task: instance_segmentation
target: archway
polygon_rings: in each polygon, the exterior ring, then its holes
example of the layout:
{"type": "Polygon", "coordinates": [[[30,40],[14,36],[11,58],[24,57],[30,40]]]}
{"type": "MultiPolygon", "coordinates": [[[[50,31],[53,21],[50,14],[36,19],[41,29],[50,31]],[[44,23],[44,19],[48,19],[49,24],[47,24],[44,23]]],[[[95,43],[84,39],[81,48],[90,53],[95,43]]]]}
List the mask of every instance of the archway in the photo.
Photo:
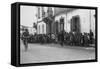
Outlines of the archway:
{"type": "Polygon", "coordinates": [[[71,20],[71,32],[80,32],[80,17],[78,16],[73,16],[71,20]]]}

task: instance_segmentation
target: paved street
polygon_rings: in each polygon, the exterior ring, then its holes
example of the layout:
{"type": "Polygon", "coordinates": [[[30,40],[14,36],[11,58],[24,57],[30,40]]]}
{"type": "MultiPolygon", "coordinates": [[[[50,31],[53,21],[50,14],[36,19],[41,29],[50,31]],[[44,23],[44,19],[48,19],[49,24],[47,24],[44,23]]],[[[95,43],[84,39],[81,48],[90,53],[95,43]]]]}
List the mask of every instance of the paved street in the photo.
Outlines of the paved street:
{"type": "Polygon", "coordinates": [[[20,57],[21,55],[20,59],[21,63],[34,63],[47,62],[62,61],[66,61],[81,60],[85,60],[89,59],[90,60],[95,58],[95,52],[94,48],[84,47],[66,46],[62,47],[58,44],[28,44],[28,51],[25,52],[24,49],[25,51],[23,43],[21,41],[21,46],[20,51],[21,49],[20,57]]]}

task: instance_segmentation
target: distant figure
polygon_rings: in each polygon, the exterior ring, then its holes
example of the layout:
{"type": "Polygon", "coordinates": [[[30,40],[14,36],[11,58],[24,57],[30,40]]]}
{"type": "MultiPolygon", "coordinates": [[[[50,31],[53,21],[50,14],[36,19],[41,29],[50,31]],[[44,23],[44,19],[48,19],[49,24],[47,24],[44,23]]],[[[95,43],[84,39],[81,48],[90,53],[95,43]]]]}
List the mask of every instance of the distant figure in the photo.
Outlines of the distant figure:
{"type": "Polygon", "coordinates": [[[93,44],[93,39],[94,35],[91,29],[90,32],[90,43],[93,44]]]}
{"type": "Polygon", "coordinates": [[[61,31],[60,38],[61,42],[61,46],[63,46],[64,40],[64,33],[65,32],[61,31]]]}
{"type": "Polygon", "coordinates": [[[29,33],[27,29],[26,28],[22,35],[23,39],[23,43],[25,47],[25,51],[27,51],[28,47],[28,43],[29,33]]]}

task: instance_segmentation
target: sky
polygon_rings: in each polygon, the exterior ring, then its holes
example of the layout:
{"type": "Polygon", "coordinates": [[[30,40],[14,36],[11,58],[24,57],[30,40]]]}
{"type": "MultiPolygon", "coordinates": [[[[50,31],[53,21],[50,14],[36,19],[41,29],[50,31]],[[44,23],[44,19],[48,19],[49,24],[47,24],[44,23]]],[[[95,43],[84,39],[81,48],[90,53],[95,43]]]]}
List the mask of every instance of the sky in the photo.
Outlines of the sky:
{"type": "Polygon", "coordinates": [[[20,16],[21,14],[20,18],[21,16],[20,22],[21,20],[20,24],[26,26],[32,27],[34,22],[38,21],[37,20],[36,15],[37,11],[36,6],[20,6],[20,16]]]}

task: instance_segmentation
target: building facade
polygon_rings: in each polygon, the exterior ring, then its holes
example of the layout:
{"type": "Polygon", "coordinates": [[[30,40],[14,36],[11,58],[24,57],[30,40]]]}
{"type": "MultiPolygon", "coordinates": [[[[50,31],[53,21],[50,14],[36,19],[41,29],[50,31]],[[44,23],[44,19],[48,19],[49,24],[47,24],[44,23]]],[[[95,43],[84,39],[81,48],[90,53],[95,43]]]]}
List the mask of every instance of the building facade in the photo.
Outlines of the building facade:
{"type": "Polygon", "coordinates": [[[67,32],[75,32],[86,33],[90,33],[90,31],[91,29],[94,34],[95,37],[95,10],[90,10],[92,9],[88,10],[90,9],[66,9],[65,11],[65,8],[61,9],[63,8],[58,8],[56,9],[55,10],[56,14],[55,12],[55,21],[59,22],[58,23],[58,32],[60,28],[60,20],[63,16],[64,22],[64,31],[67,32]]]}
{"type": "Polygon", "coordinates": [[[95,39],[95,10],[87,9],[82,9],[66,8],[60,8],[54,7],[56,8],[50,7],[38,7],[38,11],[37,26],[37,33],[40,34],[57,34],[62,31],[69,32],[79,32],[83,34],[84,33],[90,33],[90,30],[93,32],[94,36],[95,39]]]}
{"type": "Polygon", "coordinates": [[[37,12],[37,34],[49,34],[51,31],[51,26],[52,28],[51,24],[53,20],[51,18],[54,14],[53,10],[54,12],[54,8],[50,7],[38,7],[37,10],[38,14],[37,12]],[[50,19],[51,19],[51,20],[50,21],[50,19]]]}

